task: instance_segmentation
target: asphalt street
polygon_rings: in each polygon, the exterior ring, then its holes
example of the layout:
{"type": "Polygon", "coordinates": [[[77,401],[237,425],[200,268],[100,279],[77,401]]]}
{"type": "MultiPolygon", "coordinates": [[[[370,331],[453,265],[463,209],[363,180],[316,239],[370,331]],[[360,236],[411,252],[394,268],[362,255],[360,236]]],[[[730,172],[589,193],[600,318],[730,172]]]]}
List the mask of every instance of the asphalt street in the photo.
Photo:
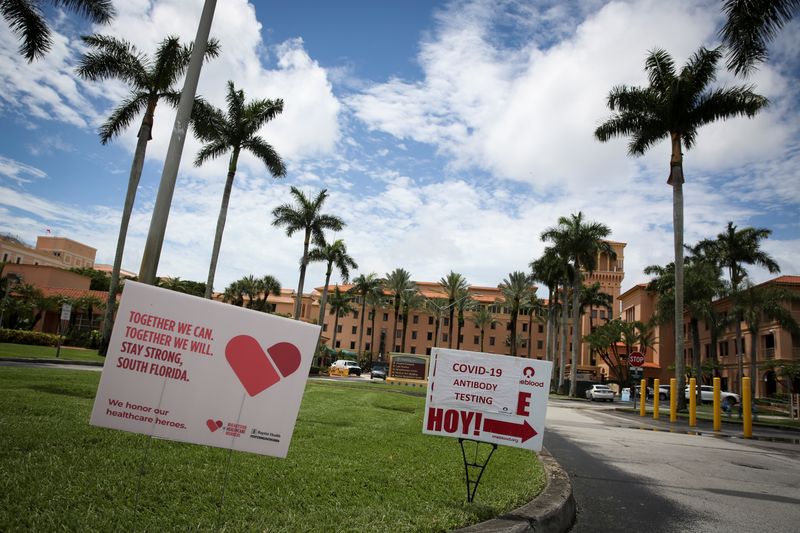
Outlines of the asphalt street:
{"type": "Polygon", "coordinates": [[[574,532],[632,531],[677,532],[735,532],[744,531],[796,532],[800,519],[800,441],[791,438],[778,442],[715,436],[707,432],[678,430],[667,431],[664,424],[652,424],[636,416],[618,413],[612,405],[597,406],[581,402],[550,401],[548,409],[544,444],[570,476],[578,509],[574,532]]]}

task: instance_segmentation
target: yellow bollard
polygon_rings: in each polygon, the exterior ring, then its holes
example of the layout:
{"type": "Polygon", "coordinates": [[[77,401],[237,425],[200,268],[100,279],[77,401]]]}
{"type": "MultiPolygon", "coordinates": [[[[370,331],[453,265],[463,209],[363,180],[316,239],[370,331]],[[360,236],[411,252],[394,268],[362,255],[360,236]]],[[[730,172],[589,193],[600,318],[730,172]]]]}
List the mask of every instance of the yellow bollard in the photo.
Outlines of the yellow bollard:
{"type": "Polygon", "coordinates": [[[677,418],[677,395],[676,391],[677,385],[677,378],[670,378],[670,422],[676,422],[677,418]]]}
{"type": "Polygon", "coordinates": [[[646,416],[646,380],[642,379],[640,383],[640,416],[642,417],[646,416]]]}
{"type": "Polygon", "coordinates": [[[742,380],[742,396],[743,418],[743,434],[744,438],[752,438],[752,417],[751,394],[751,377],[744,377],[742,380]]]}
{"type": "Polygon", "coordinates": [[[653,390],[654,388],[653,411],[653,419],[658,421],[659,415],[659,407],[660,393],[659,389],[660,383],[660,379],[654,379],[654,383],[653,390]]]}
{"type": "Polygon", "coordinates": [[[715,377],[713,380],[713,431],[720,431],[721,427],[721,404],[720,400],[721,396],[720,392],[721,390],[721,378],[715,377]]]}
{"type": "Polygon", "coordinates": [[[696,427],[696,378],[690,378],[689,383],[689,427],[696,427]]]}

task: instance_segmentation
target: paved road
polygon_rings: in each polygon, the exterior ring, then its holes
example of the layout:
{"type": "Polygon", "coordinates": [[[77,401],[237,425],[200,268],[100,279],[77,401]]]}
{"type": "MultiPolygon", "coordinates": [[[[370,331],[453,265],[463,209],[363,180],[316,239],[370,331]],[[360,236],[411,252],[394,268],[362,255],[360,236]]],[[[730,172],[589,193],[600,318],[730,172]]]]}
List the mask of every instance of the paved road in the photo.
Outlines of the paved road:
{"type": "Polygon", "coordinates": [[[800,444],[789,442],[754,441],[696,433],[663,431],[635,416],[622,415],[610,407],[600,407],[580,402],[551,401],[548,407],[547,426],[544,444],[570,474],[578,507],[578,516],[573,532],[632,531],[671,532],[675,531],[710,532],[768,531],[772,533],[798,531],[800,514],[800,444]]]}

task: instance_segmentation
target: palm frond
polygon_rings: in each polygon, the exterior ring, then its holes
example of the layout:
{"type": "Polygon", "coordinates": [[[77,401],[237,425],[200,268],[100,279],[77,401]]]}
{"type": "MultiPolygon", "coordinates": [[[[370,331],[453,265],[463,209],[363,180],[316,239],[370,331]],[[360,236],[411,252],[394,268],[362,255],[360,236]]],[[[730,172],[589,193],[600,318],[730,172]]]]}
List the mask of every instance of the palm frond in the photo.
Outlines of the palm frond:
{"type": "Polygon", "coordinates": [[[719,48],[710,50],[702,47],[694,53],[682,69],[679,77],[681,86],[681,92],[686,99],[693,102],[699,97],[716,78],[717,65],[722,54],[719,48]]]}
{"type": "Polygon", "coordinates": [[[242,143],[242,148],[248,150],[260,159],[274,177],[284,177],[286,173],[286,168],[284,163],[279,155],[270,144],[266,143],[260,136],[255,136],[242,143]]]}
{"type": "Polygon", "coordinates": [[[139,93],[132,93],[130,96],[114,109],[109,117],[100,127],[98,132],[100,136],[101,143],[105,145],[129,126],[136,116],[146,108],[147,104],[147,95],[139,93]]]}
{"type": "Polygon", "coordinates": [[[718,34],[729,51],[727,67],[738,75],[748,76],[755,68],[755,63],[765,61],[768,56],[767,43],[773,39],[776,34],[800,9],[800,0],[723,0],[723,10],[728,20],[718,34]]]}
{"type": "Polygon", "coordinates": [[[648,75],[650,86],[658,92],[666,92],[675,78],[675,66],[672,57],[665,50],[656,48],[650,51],[645,63],[645,70],[648,75]]]}
{"type": "Polygon", "coordinates": [[[205,161],[219,157],[228,152],[230,148],[227,144],[221,141],[212,141],[201,148],[197,154],[193,164],[196,166],[201,166],[205,161]]]}
{"type": "Polygon", "coordinates": [[[80,37],[84,43],[95,50],[82,55],[75,72],[83,79],[91,81],[98,81],[106,79],[117,78],[140,90],[145,90],[147,86],[147,74],[145,66],[149,63],[146,55],[138,51],[135,46],[126,41],[112,37],[96,34],[80,37]]]}
{"type": "Polygon", "coordinates": [[[226,138],[227,124],[226,118],[222,111],[211,104],[200,98],[197,98],[193,106],[192,113],[192,127],[195,134],[198,139],[204,142],[211,142],[226,138]]]}
{"type": "Polygon", "coordinates": [[[708,92],[700,97],[696,106],[690,113],[692,122],[701,125],[738,116],[753,117],[761,110],[769,105],[768,99],[755,93],[752,86],[718,89],[708,92]]]}
{"type": "Polygon", "coordinates": [[[19,47],[19,52],[30,62],[45,55],[53,44],[50,35],[50,31],[42,14],[36,5],[24,0],[5,0],[0,3],[0,12],[12,31],[22,42],[19,47]]]}
{"type": "Polygon", "coordinates": [[[246,118],[248,132],[252,133],[256,133],[261,127],[283,111],[283,99],[274,100],[264,99],[249,103],[245,108],[243,113],[246,118]]]}
{"type": "Polygon", "coordinates": [[[111,21],[116,14],[111,0],[53,0],[54,5],[66,7],[80,15],[88,18],[93,22],[99,24],[105,24],[111,21]]]}

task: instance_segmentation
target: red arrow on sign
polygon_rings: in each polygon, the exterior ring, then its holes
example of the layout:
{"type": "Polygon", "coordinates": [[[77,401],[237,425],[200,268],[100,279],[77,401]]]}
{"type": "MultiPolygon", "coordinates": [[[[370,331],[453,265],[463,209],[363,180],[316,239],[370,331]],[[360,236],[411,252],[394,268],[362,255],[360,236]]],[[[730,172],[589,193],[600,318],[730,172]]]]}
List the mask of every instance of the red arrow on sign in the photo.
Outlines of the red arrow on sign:
{"type": "Polygon", "coordinates": [[[523,443],[538,434],[534,428],[526,421],[520,424],[486,418],[484,420],[483,431],[485,432],[517,437],[521,438],[523,443]]]}

